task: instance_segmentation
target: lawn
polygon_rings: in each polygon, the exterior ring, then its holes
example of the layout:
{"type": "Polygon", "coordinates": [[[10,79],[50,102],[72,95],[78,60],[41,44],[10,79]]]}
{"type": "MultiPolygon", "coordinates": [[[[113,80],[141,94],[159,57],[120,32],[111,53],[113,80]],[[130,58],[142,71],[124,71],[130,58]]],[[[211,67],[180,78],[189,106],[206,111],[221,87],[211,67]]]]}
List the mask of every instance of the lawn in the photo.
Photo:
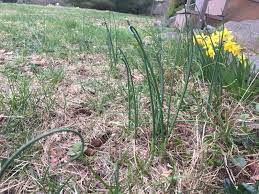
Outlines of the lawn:
{"type": "Polygon", "coordinates": [[[215,34],[211,38],[192,34],[190,29],[181,32],[176,30],[153,27],[155,18],[127,14],[67,7],[8,4],[0,3],[0,156],[1,163],[0,174],[0,193],[239,193],[256,193],[256,183],[259,179],[259,121],[258,74],[251,72],[249,60],[237,53],[238,47],[228,38],[222,50],[215,34]],[[11,162],[5,163],[14,153],[18,154],[11,162]],[[215,44],[204,46],[204,39],[215,44]],[[167,38],[169,33],[173,33],[173,37],[167,38]],[[25,144],[24,150],[17,150],[25,144]]]}

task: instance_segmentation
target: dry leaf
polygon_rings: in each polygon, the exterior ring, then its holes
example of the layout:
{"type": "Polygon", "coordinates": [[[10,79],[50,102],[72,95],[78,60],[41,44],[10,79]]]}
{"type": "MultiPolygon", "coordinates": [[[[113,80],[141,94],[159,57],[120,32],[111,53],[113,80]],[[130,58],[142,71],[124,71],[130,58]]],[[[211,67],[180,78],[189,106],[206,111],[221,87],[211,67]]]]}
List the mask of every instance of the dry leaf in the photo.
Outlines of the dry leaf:
{"type": "Polygon", "coordinates": [[[10,52],[6,52],[5,55],[12,55],[13,53],[11,50],[10,52]]]}
{"type": "Polygon", "coordinates": [[[163,172],[162,175],[163,176],[167,178],[171,176],[172,172],[172,170],[167,170],[163,172]]]}
{"type": "Polygon", "coordinates": [[[251,180],[255,181],[253,182],[259,181],[259,174],[250,178],[252,179],[251,180]]]}

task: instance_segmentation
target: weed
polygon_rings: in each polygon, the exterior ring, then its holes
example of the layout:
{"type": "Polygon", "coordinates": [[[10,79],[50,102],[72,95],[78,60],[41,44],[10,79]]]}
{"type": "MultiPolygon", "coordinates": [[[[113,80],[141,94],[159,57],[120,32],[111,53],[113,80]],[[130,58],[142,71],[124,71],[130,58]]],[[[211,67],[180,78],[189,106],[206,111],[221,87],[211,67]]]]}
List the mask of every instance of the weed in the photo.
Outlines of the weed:
{"type": "MultiPolygon", "coordinates": [[[[144,65],[145,73],[145,77],[147,81],[150,101],[151,105],[152,119],[152,136],[151,151],[154,152],[156,146],[166,144],[174,126],[180,110],[184,96],[186,92],[190,75],[190,69],[192,61],[192,51],[191,47],[188,47],[188,51],[189,55],[187,63],[187,70],[185,76],[185,81],[184,86],[182,92],[178,101],[176,112],[173,118],[172,123],[168,120],[171,120],[170,116],[171,106],[171,102],[172,90],[170,90],[168,94],[165,94],[165,82],[164,67],[162,61],[160,50],[156,51],[156,61],[158,65],[158,70],[153,69],[157,66],[152,65],[139,34],[133,26],[129,26],[129,28],[137,42],[139,47],[142,60],[144,65]],[[164,105],[166,98],[168,101],[168,110],[164,112],[164,105]],[[167,112],[167,126],[165,126],[165,112],[167,112]],[[156,73],[159,75],[157,77],[156,73]]],[[[127,62],[124,58],[124,64],[126,61],[126,66],[128,66],[127,62]]]]}
{"type": "Polygon", "coordinates": [[[118,46],[117,32],[116,28],[116,24],[114,24],[114,28],[115,28],[112,32],[111,26],[109,27],[106,21],[105,23],[104,21],[107,33],[107,43],[109,54],[110,62],[111,68],[110,66],[111,72],[115,70],[117,70],[116,69],[118,62],[118,55],[119,51],[118,46]],[[115,33],[113,36],[113,31],[115,31],[115,33]]]}
{"type": "Polygon", "coordinates": [[[127,58],[121,49],[120,51],[123,58],[122,59],[126,67],[127,71],[127,77],[128,95],[128,120],[129,118],[128,128],[131,129],[132,120],[134,120],[134,132],[135,136],[137,135],[137,131],[139,120],[137,99],[138,97],[136,93],[135,86],[132,77],[131,67],[129,65],[127,58]],[[134,117],[134,119],[131,118],[134,117]]]}
{"type": "Polygon", "coordinates": [[[49,112],[53,107],[55,103],[55,98],[53,98],[54,93],[57,86],[63,78],[64,74],[62,69],[47,68],[47,69],[42,71],[38,71],[34,69],[36,79],[32,76],[24,75],[21,71],[17,66],[8,66],[1,72],[7,81],[6,85],[1,92],[3,99],[1,100],[3,113],[6,113],[7,119],[4,126],[5,130],[11,130],[18,129],[22,130],[28,128],[27,123],[30,121],[32,129],[40,124],[40,119],[42,112],[49,112]],[[39,106],[44,107],[44,111],[39,111],[39,106]]]}

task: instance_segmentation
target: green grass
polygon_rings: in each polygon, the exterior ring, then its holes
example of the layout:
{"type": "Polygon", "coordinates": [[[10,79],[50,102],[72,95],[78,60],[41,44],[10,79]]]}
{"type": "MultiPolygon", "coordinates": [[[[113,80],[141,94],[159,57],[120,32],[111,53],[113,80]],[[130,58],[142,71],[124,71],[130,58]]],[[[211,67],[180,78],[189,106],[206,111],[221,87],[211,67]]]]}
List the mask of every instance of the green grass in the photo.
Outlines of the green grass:
{"type": "Polygon", "coordinates": [[[32,5],[28,6],[24,5],[20,5],[0,4],[1,13],[0,16],[1,21],[0,25],[1,39],[2,39],[0,47],[4,47],[10,49],[15,50],[20,53],[27,55],[31,53],[48,53],[61,57],[73,56],[75,53],[103,51],[106,45],[106,30],[104,24],[105,20],[118,22],[120,24],[120,28],[118,28],[119,40],[121,44],[129,41],[129,36],[127,32],[127,20],[134,22],[136,21],[142,23],[143,26],[147,25],[149,18],[147,17],[137,17],[133,15],[119,13],[105,12],[100,11],[58,7],[44,7],[32,5]]]}
{"type": "MultiPolygon", "coordinates": [[[[152,27],[154,18],[102,11],[66,7],[7,4],[0,4],[0,120],[0,149],[1,171],[0,193],[38,192],[93,193],[219,193],[256,188],[255,184],[250,184],[255,173],[254,166],[258,161],[258,131],[256,127],[258,123],[258,94],[241,101],[231,96],[235,88],[230,91],[223,86],[219,102],[212,92],[214,102],[210,103],[210,91],[211,79],[203,77],[204,71],[198,68],[207,65],[201,61],[202,55],[194,47],[192,39],[192,30],[179,32],[176,38],[163,40],[160,35],[171,30],[152,27]],[[85,143],[84,154],[74,162],[70,159],[81,152],[83,139],[85,143]],[[75,131],[74,132],[53,134],[56,128],[75,131]],[[11,163],[3,163],[15,153],[11,163]],[[151,40],[147,42],[143,41],[147,35],[151,40]],[[40,139],[50,132],[51,135],[44,139],[40,139]]],[[[209,69],[207,75],[212,73],[209,69]]]]}

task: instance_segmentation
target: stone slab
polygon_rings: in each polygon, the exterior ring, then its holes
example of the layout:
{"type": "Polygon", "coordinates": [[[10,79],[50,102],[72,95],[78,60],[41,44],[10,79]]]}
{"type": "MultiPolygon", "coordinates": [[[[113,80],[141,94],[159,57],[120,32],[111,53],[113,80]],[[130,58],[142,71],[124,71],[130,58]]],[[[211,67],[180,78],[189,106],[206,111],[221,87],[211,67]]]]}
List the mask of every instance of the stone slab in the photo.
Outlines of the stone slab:
{"type": "Polygon", "coordinates": [[[238,22],[230,21],[225,24],[225,27],[232,31],[238,43],[250,51],[255,53],[259,54],[259,20],[246,20],[244,21],[238,22]]]}
{"type": "Polygon", "coordinates": [[[226,18],[224,18],[228,21],[235,21],[252,20],[259,19],[259,3],[254,1],[248,0],[229,0],[229,2],[228,6],[226,10],[226,18]]]}
{"type": "Polygon", "coordinates": [[[176,18],[174,23],[174,27],[179,28],[180,29],[184,27],[186,23],[186,18],[185,14],[179,14],[175,16],[177,17],[176,18]]]}
{"type": "Polygon", "coordinates": [[[230,21],[225,24],[225,27],[229,29],[233,34],[236,40],[240,45],[246,49],[248,53],[253,53],[256,55],[252,55],[249,57],[251,61],[255,64],[255,68],[258,73],[259,69],[259,20],[243,20],[245,21],[238,22],[230,21]]]}
{"type": "MultiPolygon", "coordinates": [[[[228,0],[209,0],[208,5],[206,10],[206,14],[215,15],[223,15],[224,9],[225,11],[226,5],[228,0]]],[[[196,0],[196,11],[199,11],[199,13],[202,9],[203,4],[204,0],[196,0]]]]}
{"type": "Polygon", "coordinates": [[[249,58],[251,61],[251,63],[252,61],[255,67],[255,72],[259,72],[259,55],[254,55],[256,56],[250,56],[249,58]]]}

